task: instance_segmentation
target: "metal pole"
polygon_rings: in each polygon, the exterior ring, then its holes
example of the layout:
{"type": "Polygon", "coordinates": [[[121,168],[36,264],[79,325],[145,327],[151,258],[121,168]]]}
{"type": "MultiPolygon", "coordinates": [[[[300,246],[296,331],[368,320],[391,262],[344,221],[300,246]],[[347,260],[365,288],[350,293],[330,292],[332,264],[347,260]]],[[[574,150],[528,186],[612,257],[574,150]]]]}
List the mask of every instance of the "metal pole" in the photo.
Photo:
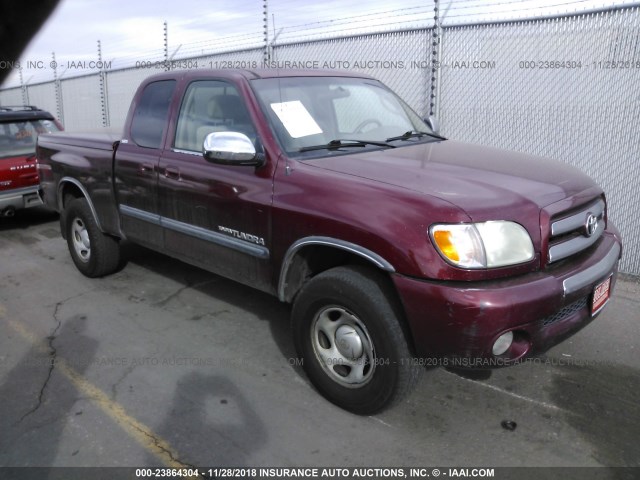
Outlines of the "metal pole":
{"type": "Polygon", "coordinates": [[[102,62],[101,41],[99,40],[97,41],[98,53],[98,65],[100,65],[99,80],[100,96],[102,119],[102,123],[103,127],[108,127],[110,123],[109,120],[107,100],[106,91],[106,80],[102,62]]]}
{"type": "Polygon", "coordinates": [[[264,40],[263,63],[266,65],[269,61],[271,56],[270,53],[269,37],[268,32],[268,0],[263,0],[263,32],[264,40]]]}
{"type": "Polygon", "coordinates": [[[165,66],[164,70],[166,71],[170,70],[169,65],[169,61],[168,40],[168,25],[166,21],[165,20],[163,24],[164,28],[164,36],[163,34],[164,40],[164,56],[165,66]]]}
{"type": "Polygon", "coordinates": [[[442,28],[442,17],[440,17],[437,23],[437,37],[434,37],[434,40],[437,40],[436,51],[437,59],[438,63],[436,67],[436,79],[437,77],[435,92],[435,109],[434,116],[439,127],[441,128],[440,117],[441,96],[442,76],[442,60],[443,40],[444,32],[442,28]]]}
{"type": "Polygon", "coordinates": [[[19,70],[19,76],[21,88],[22,100],[24,106],[29,105],[29,99],[28,95],[27,86],[24,82],[23,78],[23,74],[22,67],[20,67],[19,70]]]}
{"type": "Polygon", "coordinates": [[[58,77],[57,72],[57,63],[55,58],[55,52],[52,52],[52,62],[49,64],[53,67],[54,87],[55,91],[56,107],[56,116],[59,122],[64,125],[63,107],[61,87],[61,83],[58,77]]]}
{"type": "Polygon", "coordinates": [[[431,46],[431,80],[429,98],[429,117],[433,116],[435,118],[437,111],[437,86],[439,78],[440,56],[439,57],[440,52],[439,48],[441,31],[439,19],[439,0],[434,0],[434,19],[431,46]]]}

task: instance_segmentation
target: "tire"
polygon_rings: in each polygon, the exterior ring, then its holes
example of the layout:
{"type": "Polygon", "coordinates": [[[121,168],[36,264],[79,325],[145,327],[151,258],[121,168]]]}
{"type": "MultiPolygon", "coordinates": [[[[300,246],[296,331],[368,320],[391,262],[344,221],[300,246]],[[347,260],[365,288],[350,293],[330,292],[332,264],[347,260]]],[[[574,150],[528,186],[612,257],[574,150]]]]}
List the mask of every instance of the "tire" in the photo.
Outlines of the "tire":
{"type": "Polygon", "coordinates": [[[92,278],[104,276],[116,271],[120,264],[120,246],[118,240],[101,232],[98,227],[86,198],[78,198],[70,202],[64,212],[64,225],[68,247],[72,258],[79,271],[86,276],[92,278]]]}
{"type": "Polygon", "coordinates": [[[311,382],[325,398],[337,405],[356,414],[372,414],[387,408],[403,399],[415,387],[419,371],[413,359],[405,333],[400,323],[402,314],[387,279],[369,268],[349,266],[333,268],[314,277],[302,289],[295,300],[292,312],[292,323],[295,345],[305,371],[311,382]]]}

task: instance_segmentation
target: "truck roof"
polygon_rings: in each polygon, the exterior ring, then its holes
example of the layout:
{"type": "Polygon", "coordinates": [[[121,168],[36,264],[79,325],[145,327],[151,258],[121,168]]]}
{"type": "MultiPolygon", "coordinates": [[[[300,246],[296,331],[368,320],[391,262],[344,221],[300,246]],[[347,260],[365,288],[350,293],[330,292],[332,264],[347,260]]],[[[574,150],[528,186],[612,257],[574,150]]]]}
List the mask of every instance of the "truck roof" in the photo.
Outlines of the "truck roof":
{"type": "Polygon", "coordinates": [[[147,78],[144,83],[155,80],[181,78],[201,78],[206,77],[235,78],[242,77],[249,80],[268,78],[303,77],[353,77],[373,79],[374,77],[358,72],[347,71],[343,70],[301,69],[284,69],[274,68],[266,69],[200,69],[174,70],[153,75],[147,78]]]}
{"type": "Polygon", "coordinates": [[[357,72],[341,70],[315,69],[280,69],[273,68],[269,69],[242,70],[239,72],[246,72],[247,79],[258,78],[296,77],[303,76],[315,77],[326,76],[373,78],[371,76],[357,72]]]}

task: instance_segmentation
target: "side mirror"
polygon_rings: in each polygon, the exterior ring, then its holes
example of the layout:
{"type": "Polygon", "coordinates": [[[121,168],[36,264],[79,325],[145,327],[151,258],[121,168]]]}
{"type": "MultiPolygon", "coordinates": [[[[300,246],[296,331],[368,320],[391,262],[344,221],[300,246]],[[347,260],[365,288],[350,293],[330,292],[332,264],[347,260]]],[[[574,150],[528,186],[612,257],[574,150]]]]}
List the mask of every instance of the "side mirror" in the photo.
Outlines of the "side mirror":
{"type": "Polygon", "coordinates": [[[439,134],[440,127],[438,119],[437,119],[433,116],[429,116],[425,121],[434,133],[439,134]]]}
{"type": "Polygon", "coordinates": [[[262,160],[258,158],[254,145],[247,136],[241,133],[225,131],[209,133],[205,138],[203,144],[203,156],[208,160],[215,163],[228,165],[249,166],[258,166],[262,165],[262,160]]]}

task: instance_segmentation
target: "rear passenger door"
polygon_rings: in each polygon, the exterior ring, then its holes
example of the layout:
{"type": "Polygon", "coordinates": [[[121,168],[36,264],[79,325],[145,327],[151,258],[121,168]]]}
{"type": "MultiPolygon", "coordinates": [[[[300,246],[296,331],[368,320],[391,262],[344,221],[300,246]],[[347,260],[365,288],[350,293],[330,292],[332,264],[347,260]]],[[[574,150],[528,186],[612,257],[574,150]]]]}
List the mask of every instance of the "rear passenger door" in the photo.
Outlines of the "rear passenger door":
{"type": "Polygon", "coordinates": [[[260,151],[260,146],[253,122],[243,99],[234,85],[226,80],[195,80],[186,87],[180,107],[173,140],[163,154],[159,164],[158,196],[165,237],[165,249],[171,254],[233,279],[258,288],[269,288],[269,247],[272,188],[272,179],[267,170],[248,166],[229,166],[212,163],[203,157],[203,143],[206,135],[213,132],[230,131],[245,133],[260,151]]]}
{"type": "Polygon", "coordinates": [[[147,84],[137,101],[129,129],[125,134],[117,150],[114,167],[116,199],[119,209],[122,232],[130,239],[153,248],[160,249],[164,246],[163,232],[161,227],[157,196],[158,176],[158,166],[166,134],[170,109],[176,85],[176,80],[162,80],[147,84]]]}

